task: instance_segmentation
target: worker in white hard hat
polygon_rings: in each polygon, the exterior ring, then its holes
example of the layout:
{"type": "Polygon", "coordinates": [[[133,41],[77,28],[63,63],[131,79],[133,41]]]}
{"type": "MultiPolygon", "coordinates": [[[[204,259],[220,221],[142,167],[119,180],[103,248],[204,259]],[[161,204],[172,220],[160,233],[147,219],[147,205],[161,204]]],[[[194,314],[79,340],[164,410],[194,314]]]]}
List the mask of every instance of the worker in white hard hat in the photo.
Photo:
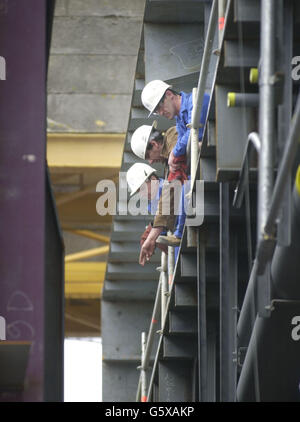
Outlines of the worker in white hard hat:
{"type": "MultiPolygon", "coordinates": [[[[156,244],[161,243],[176,247],[180,245],[181,237],[184,224],[185,214],[179,226],[174,224],[179,220],[174,215],[173,200],[174,202],[173,190],[163,189],[157,212],[153,223],[153,227],[141,250],[139,264],[144,265],[146,259],[149,260],[155,249],[156,244]],[[170,215],[164,215],[162,211],[162,205],[163,201],[170,201],[170,215]],[[165,236],[161,234],[165,229],[174,232],[174,235],[165,236]]],[[[158,162],[167,163],[169,155],[175,146],[177,141],[177,133],[175,127],[171,127],[164,134],[156,129],[156,125],[144,125],[138,128],[133,134],[131,140],[131,147],[134,153],[140,158],[145,159],[151,164],[158,162]]]]}
{"type": "MultiPolygon", "coordinates": [[[[160,80],[153,80],[146,85],[142,92],[141,97],[144,107],[150,111],[149,116],[157,114],[171,120],[175,118],[176,122],[176,127],[178,135],[178,139],[176,145],[170,155],[168,161],[169,166],[171,171],[175,172],[178,158],[186,155],[186,150],[191,129],[186,126],[191,123],[193,104],[192,97],[192,93],[186,93],[182,91],[179,93],[173,90],[172,86],[160,80]]],[[[204,95],[202,108],[200,116],[199,143],[202,141],[203,133],[203,129],[206,119],[210,96],[206,92],[204,95]]]]}
{"type": "MultiPolygon", "coordinates": [[[[143,163],[134,163],[129,169],[126,175],[127,183],[129,187],[131,196],[139,191],[142,196],[147,194],[148,204],[148,210],[150,214],[155,213],[161,195],[164,179],[157,177],[155,169],[148,165],[143,163]]],[[[146,228],[144,232],[141,237],[140,246],[142,247],[153,227],[153,222],[151,222],[146,228]]],[[[165,252],[169,251],[167,245],[159,244],[156,245],[165,252]]],[[[166,234],[166,232],[162,230],[161,234],[166,234]]]]}
{"type": "Polygon", "coordinates": [[[142,159],[147,160],[151,164],[159,162],[165,162],[168,158],[170,153],[175,146],[177,142],[178,135],[175,126],[171,127],[165,132],[163,132],[156,130],[156,121],[154,121],[152,125],[144,125],[135,130],[131,138],[131,148],[135,155],[142,159]]]}
{"type": "MultiPolygon", "coordinates": [[[[136,192],[140,190],[143,185],[151,182],[151,180],[158,180],[157,176],[155,174],[157,170],[148,165],[143,163],[134,163],[129,169],[126,174],[126,180],[128,185],[130,189],[130,196],[134,195],[136,192]]],[[[151,195],[151,190],[147,189],[148,199],[152,199],[151,196],[149,197],[149,193],[151,195]]]]}

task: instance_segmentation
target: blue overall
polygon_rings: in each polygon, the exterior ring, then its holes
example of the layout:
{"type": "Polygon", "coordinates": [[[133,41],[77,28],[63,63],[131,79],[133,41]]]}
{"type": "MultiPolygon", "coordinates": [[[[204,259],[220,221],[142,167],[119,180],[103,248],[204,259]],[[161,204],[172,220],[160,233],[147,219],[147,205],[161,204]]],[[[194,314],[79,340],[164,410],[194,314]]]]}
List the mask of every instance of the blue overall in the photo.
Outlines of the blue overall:
{"type": "MultiPolygon", "coordinates": [[[[174,156],[178,157],[186,154],[186,150],[190,132],[190,128],[187,128],[187,124],[191,123],[192,115],[193,104],[192,97],[192,93],[187,94],[183,92],[180,92],[181,98],[181,105],[179,115],[175,116],[176,122],[176,127],[178,135],[178,139],[173,151],[174,156]]],[[[209,94],[205,93],[203,98],[203,102],[200,117],[200,123],[203,125],[205,124],[208,108],[210,98],[209,94]]],[[[199,140],[202,140],[203,134],[203,127],[199,128],[199,140]]]]}

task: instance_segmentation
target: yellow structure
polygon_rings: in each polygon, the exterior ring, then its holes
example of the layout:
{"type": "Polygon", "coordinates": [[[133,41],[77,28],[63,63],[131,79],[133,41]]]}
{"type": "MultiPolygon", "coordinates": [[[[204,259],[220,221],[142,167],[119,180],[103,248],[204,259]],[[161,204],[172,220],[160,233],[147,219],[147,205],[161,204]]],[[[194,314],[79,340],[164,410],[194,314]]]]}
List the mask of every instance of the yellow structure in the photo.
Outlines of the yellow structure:
{"type": "Polygon", "coordinates": [[[99,216],[96,211],[96,203],[100,194],[95,191],[98,181],[108,179],[117,182],[122,158],[125,134],[115,134],[55,133],[48,133],[47,146],[47,159],[60,222],[63,230],[86,239],[87,246],[94,241],[99,241],[99,247],[91,248],[68,254],[65,259],[66,332],[69,326],[72,333],[76,332],[80,333],[80,327],[99,331],[98,301],[100,300],[106,269],[106,255],[109,251],[110,237],[106,234],[110,232],[111,216],[99,216]],[[81,306],[79,300],[84,301],[81,306]]]}

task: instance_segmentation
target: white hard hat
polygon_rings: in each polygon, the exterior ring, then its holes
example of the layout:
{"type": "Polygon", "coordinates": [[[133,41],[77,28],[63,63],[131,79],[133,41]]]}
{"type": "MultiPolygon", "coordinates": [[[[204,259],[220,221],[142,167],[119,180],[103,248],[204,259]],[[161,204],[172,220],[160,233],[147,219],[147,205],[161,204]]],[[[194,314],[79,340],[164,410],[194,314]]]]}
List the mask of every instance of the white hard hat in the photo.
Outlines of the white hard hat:
{"type": "Polygon", "coordinates": [[[154,111],[162,98],[167,89],[171,88],[172,86],[160,80],[154,80],[150,82],[144,87],[144,88],[141,95],[141,99],[144,106],[146,108],[150,111],[149,118],[151,115],[154,111]]]}
{"type": "Polygon", "coordinates": [[[129,186],[130,190],[130,194],[131,196],[138,191],[143,184],[150,176],[156,172],[156,170],[147,164],[141,163],[136,163],[131,166],[127,172],[126,177],[127,183],[129,186]]]}
{"type": "Polygon", "coordinates": [[[157,123],[155,120],[150,127],[150,125],[143,125],[136,129],[133,134],[131,138],[131,148],[135,155],[142,159],[145,159],[146,152],[147,146],[150,140],[150,136],[153,129],[157,127],[157,123]]]}

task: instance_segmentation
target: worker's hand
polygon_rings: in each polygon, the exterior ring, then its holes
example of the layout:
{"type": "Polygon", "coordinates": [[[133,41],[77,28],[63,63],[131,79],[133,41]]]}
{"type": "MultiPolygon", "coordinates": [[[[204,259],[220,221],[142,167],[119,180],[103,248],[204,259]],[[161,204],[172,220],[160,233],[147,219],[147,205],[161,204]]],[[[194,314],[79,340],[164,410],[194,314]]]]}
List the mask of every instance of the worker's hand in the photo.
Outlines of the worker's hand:
{"type": "Polygon", "coordinates": [[[175,157],[173,153],[173,150],[169,155],[168,164],[170,172],[175,173],[180,167],[180,163],[174,163],[175,157]]]}
{"type": "Polygon", "coordinates": [[[156,244],[156,240],[160,234],[163,230],[163,227],[156,227],[151,229],[147,238],[141,247],[140,253],[139,260],[140,265],[144,266],[146,261],[149,261],[154,252],[156,244]]]}
{"type": "Polygon", "coordinates": [[[148,236],[152,229],[152,227],[151,223],[149,223],[146,229],[142,235],[140,239],[140,246],[144,245],[143,244],[146,240],[148,236]]]}
{"type": "Polygon", "coordinates": [[[140,265],[144,266],[146,261],[149,261],[154,252],[155,248],[155,240],[148,236],[148,237],[143,244],[140,251],[139,262],[140,265]]]}

